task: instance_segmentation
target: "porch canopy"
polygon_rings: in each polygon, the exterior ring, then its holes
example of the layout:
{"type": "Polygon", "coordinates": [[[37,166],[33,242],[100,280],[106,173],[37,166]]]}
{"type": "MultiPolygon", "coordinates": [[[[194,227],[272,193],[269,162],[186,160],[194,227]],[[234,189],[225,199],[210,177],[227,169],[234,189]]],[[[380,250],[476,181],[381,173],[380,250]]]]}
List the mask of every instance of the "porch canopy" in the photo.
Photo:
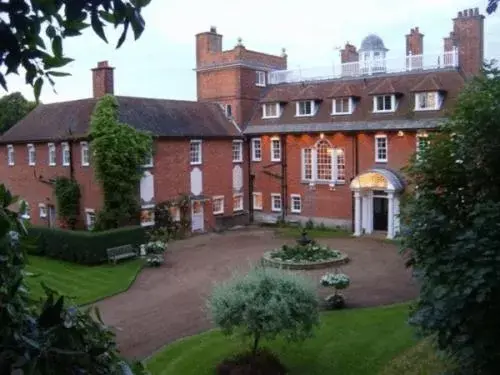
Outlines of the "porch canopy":
{"type": "Polygon", "coordinates": [[[360,174],[353,179],[350,185],[351,190],[356,191],[365,189],[378,190],[382,190],[395,193],[400,192],[404,189],[404,182],[396,173],[388,169],[382,168],[374,168],[360,174]]]}

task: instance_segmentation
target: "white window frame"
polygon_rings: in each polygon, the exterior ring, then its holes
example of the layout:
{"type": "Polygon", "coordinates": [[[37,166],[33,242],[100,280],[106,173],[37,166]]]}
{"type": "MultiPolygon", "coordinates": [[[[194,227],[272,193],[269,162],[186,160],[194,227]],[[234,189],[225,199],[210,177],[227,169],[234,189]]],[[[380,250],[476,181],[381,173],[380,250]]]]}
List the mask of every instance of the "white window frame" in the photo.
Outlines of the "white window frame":
{"type": "Polygon", "coordinates": [[[373,96],[373,113],[391,113],[396,111],[397,104],[396,99],[396,95],[392,94],[386,94],[382,95],[377,95],[373,96]],[[377,109],[377,102],[379,97],[390,97],[391,103],[391,109],[387,110],[386,109],[380,110],[377,109]]]}
{"type": "Polygon", "coordinates": [[[190,165],[201,165],[202,163],[202,141],[200,140],[191,140],[190,143],[189,157],[190,159],[190,165]],[[191,153],[191,146],[193,145],[197,145],[197,150],[199,154],[198,160],[193,161],[191,153]]]}
{"type": "Polygon", "coordinates": [[[415,93],[415,111],[435,111],[440,109],[442,104],[442,97],[439,92],[435,91],[437,92],[421,92],[415,93]],[[434,97],[435,107],[420,108],[420,103],[421,95],[428,95],[433,93],[434,97]]]}
{"type": "Polygon", "coordinates": [[[353,102],[353,98],[351,97],[344,97],[340,98],[336,98],[332,100],[332,115],[347,115],[352,114],[354,109],[353,102]],[[337,100],[344,100],[347,99],[348,101],[348,110],[343,112],[337,112],[336,110],[336,106],[337,100]]]}
{"type": "Polygon", "coordinates": [[[325,179],[319,179],[318,174],[318,145],[321,140],[314,145],[315,146],[305,148],[301,150],[301,181],[306,182],[331,183],[340,184],[346,184],[345,177],[346,169],[345,154],[345,150],[339,147],[335,147],[327,141],[330,145],[331,153],[331,163],[332,165],[331,180],[325,179]],[[306,177],[306,169],[305,167],[306,153],[308,150],[310,153],[311,177],[306,177]],[[344,179],[339,179],[339,157],[340,153],[342,153],[344,164],[344,179]]]}
{"type": "Polygon", "coordinates": [[[275,137],[271,137],[270,142],[271,161],[273,162],[277,162],[281,161],[282,155],[282,146],[280,137],[276,136],[275,137]],[[279,156],[277,159],[274,154],[275,149],[274,145],[274,141],[278,141],[279,147],[279,156]]]}
{"type": "Polygon", "coordinates": [[[243,195],[242,193],[236,193],[234,194],[233,195],[233,212],[243,211],[244,208],[243,195]],[[234,206],[235,198],[239,198],[240,205],[238,206],[234,206]]]}
{"type": "Polygon", "coordinates": [[[253,192],[252,196],[253,200],[253,209],[256,210],[263,210],[263,196],[261,192],[253,192]],[[256,197],[260,197],[260,205],[257,205],[256,202],[256,197]]]}
{"type": "Polygon", "coordinates": [[[23,211],[25,212],[20,212],[21,214],[21,218],[27,220],[29,220],[31,217],[31,211],[29,203],[25,200],[20,200],[20,207],[24,205],[25,210],[23,211]]]}
{"type": "Polygon", "coordinates": [[[262,118],[264,119],[275,118],[279,118],[281,115],[281,106],[279,102],[275,103],[266,103],[262,104],[262,118]],[[275,115],[268,113],[268,108],[273,107],[274,105],[276,113],[275,115]]]}
{"type": "Polygon", "coordinates": [[[282,210],[283,203],[281,198],[281,194],[279,193],[271,193],[271,208],[272,212],[281,212],[282,210]],[[275,198],[279,198],[280,206],[281,207],[276,207],[275,204],[275,198]]]}
{"type": "Polygon", "coordinates": [[[91,231],[92,230],[93,230],[95,226],[96,214],[94,209],[86,208],[85,211],[85,222],[87,230],[91,231]],[[94,222],[91,226],[91,222],[90,217],[93,216],[94,218],[94,222]]]}
{"type": "Polygon", "coordinates": [[[290,197],[290,211],[293,213],[301,213],[302,211],[302,204],[301,195],[299,194],[291,194],[290,197]],[[300,207],[299,209],[296,209],[294,205],[294,200],[296,200],[298,199],[300,207]]]}
{"type": "Polygon", "coordinates": [[[385,163],[388,162],[388,156],[389,146],[388,139],[387,135],[375,135],[374,142],[375,140],[375,162],[381,162],[385,163]],[[379,158],[379,150],[378,139],[385,139],[385,148],[386,158],[379,158]]]}
{"type": "Polygon", "coordinates": [[[47,216],[47,209],[45,204],[43,203],[39,203],[39,217],[42,218],[46,218],[47,216]]]}
{"type": "Polygon", "coordinates": [[[251,148],[252,154],[251,152],[252,161],[256,161],[255,162],[263,160],[262,159],[262,142],[261,138],[252,138],[251,141],[251,148]],[[259,154],[257,157],[256,149],[257,151],[256,143],[258,143],[258,146],[259,154]]]}
{"type": "Polygon", "coordinates": [[[90,153],[89,146],[88,142],[84,141],[83,140],[80,144],[81,164],[83,166],[89,166],[90,164],[90,153]],[[86,152],[87,158],[85,158],[85,150],[86,152]]]}
{"type": "Polygon", "coordinates": [[[316,104],[314,100],[302,100],[296,102],[296,117],[310,117],[315,115],[316,113],[316,104]],[[300,103],[306,103],[309,102],[311,106],[311,113],[309,114],[301,114],[300,111],[300,103]]]}
{"type": "Polygon", "coordinates": [[[48,143],[48,160],[49,166],[56,166],[57,155],[56,154],[56,147],[54,143],[48,143]],[[50,159],[52,159],[51,156],[53,156],[53,160],[50,159]]]}
{"type": "Polygon", "coordinates": [[[36,150],[34,144],[29,144],[27,145],[28,159],[28,164],[31,166],[35,166],[36,164],[36,150]]]}
{"type": "Polygon", "coordinates": [[[215,196],[212,198],[213,214],[215,215],[224,214],[224,196],[215,196]],[[216,201],[220,201],[221,203],[220,209],[218,210],[216,210],[215,200],[216,201]]]}
{"type": "Polygon", "coordinates": [[[243,162],[243,141],[241,140],[233,140],[232,145],[232,159],[233,163],[239,163],[243,162]],[[236,158],[235,159],[235,151],[238,151],[236,152],[240,154],[238,155],[236,155],[236,156],[240,156],[236,158]],[[237,149],[234,148],[237,147],[237,149]]]}
{"type": "Polygon", "coordinates": [[[61,145],[62,161],[62,165],[65,166],[69,166],[71,162],[71,158],[70,147],[68,143],[69,142],[63,142],[61,145]],[[66,157],[67,155],[67,159],[66,157]]]}
{"type": "Polygon", "coordinates": [[[13,145],[9,144],[8,146],[7,144],[7,153],[8,165],[10,166],[14,166],[15,164],[15,149],[13,145]]]}
{"type": "Polygon", "coordinates": [[[256,71],[256,84],[254,85],[261,87],[265,87],[266,85],[266,72],[264,71],[256,71]]]}

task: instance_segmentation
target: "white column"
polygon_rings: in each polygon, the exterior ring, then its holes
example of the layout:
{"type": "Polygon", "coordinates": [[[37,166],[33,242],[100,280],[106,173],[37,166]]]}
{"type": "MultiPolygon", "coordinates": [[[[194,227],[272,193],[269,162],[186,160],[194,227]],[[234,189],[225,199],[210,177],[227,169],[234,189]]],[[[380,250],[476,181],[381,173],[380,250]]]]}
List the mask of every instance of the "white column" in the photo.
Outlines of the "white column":
{"type": "Polygon", "coordinates": [[[355,227],[354,236],[360,236],[361,234],[361,196],[359,190],[355,190],[354,192],[355,204],[355,227]]]}
{"type": "Polygon", "coordinates": [[[388,192],[388,222],[387,239],[393,239],[394,237],[394,192],[388,192]]]}

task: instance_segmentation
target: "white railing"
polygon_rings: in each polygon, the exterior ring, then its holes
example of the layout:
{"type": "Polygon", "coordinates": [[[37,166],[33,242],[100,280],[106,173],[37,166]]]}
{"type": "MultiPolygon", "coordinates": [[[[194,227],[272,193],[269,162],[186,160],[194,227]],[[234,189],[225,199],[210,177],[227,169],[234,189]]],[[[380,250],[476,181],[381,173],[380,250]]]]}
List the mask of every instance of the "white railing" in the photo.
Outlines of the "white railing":
{"type": "Polygon", "coordinates": [[[394,73],[425,70],[434,70],[458,67],[458,49],[439,54],[429,55],[409,55],[400,59],[375,59],[367,61],[361,61],[345,63],[335,66],[287,70],[279,70],[268,72],[268,84],[274,84],[307,81],[325,80],[348,77],[368,76],[386,73],[394,73]]]}

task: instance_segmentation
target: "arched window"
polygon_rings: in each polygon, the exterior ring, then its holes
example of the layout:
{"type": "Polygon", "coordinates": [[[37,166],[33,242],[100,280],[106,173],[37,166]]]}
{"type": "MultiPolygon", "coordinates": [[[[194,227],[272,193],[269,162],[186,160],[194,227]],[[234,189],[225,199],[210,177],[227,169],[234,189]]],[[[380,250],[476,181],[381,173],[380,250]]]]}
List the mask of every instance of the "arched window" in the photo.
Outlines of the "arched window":
{"type": "Polygon", "coordinates": [[[343,149],[333,147],[327,140],[320,140],[315,147],[302,149],[302,169],[301,173],[302,181],[317,181],[325,183],[326,182],[330,183],[333,182],[345,183],[346,179],[346,168],[345,153],[343,149]]]}
{"type": "Polygon", "coordinates": [[[332,167],[333,163],[332,156],[333,150],[327,141],[320,141],[317,145],[317,179],[319,180],[328,181],[332,180],[332,167]]]}

